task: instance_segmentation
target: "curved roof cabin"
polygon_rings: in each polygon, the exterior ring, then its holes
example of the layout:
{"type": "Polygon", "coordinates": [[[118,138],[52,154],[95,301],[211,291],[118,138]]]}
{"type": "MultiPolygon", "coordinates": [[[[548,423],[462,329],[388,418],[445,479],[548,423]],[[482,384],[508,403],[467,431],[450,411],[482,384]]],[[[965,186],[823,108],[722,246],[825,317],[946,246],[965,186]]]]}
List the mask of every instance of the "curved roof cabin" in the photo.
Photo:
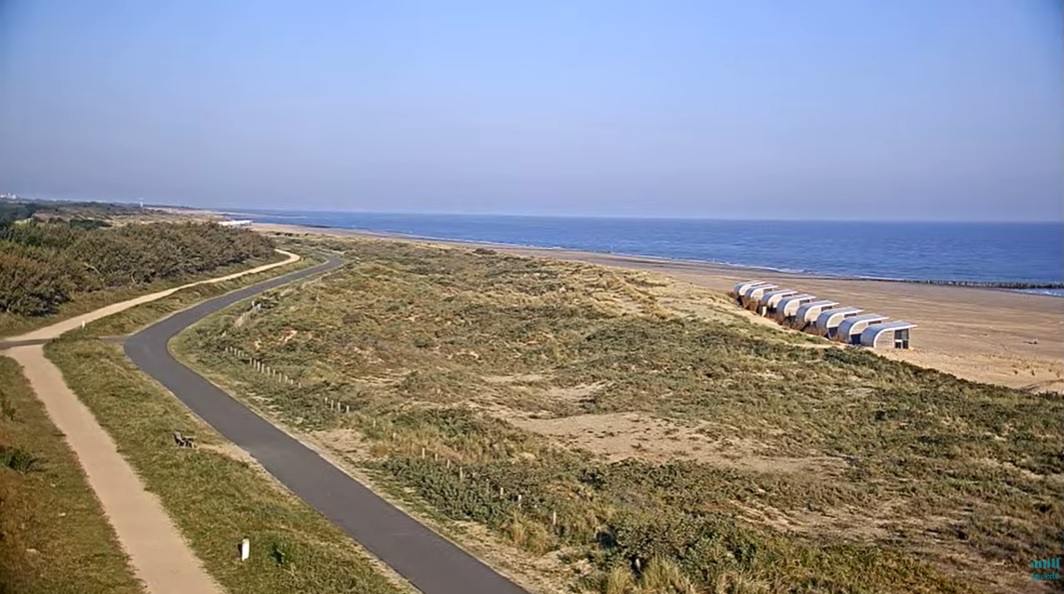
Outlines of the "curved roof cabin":
{"type": "Polygon", "coordinates": [[[743,301],[744,305],[758,302],[765,291],[776,289],[778,285],[767,283],[761,283],[763,284],[753,285],[748,287],[743,294],[741,300],[743,301]]]}
{"type": "Polygon", "coordinates": [[[733,289],[732,294],[737,297],[742,297],[748,288],[757,285],[766,284],[762,281],[752,280],[738,283],[733,289]]]}
{"type": "Polygon", "coordinates": [[[860,335],[865,329],[871,325],[886,321],[888,317],[878,314],[870,313],[849,317],[842,320],[838,327],[835,337],[838,341],[854,344],[860,344],[860,335]]]}
{"type": "Polygon", "coordinates": [[[858,315],[864,310],[853,307],[844,307],[841,308],[824,311],[816,318],[815,325],[816,332],[829,338],[833,337],[838,326],[844,319],[858,315]]]}
{"type": "Polygon", "coordinates": [[[806,303],[800,306],[795,315],[797,323],[804,324],[814,323],[822,311],[835,307],[839,303],[828,300],[821,300],[806,303]]]}
{"type": "Polygon", "coordinates": [[[895,321],[868,326],[860,333],[860,345],[875,348],[886,345],[891,345],[895,348],[904,349],[909,349],[909,330],[918,327],[914,324],[906,321],[895,321]]]}
{"type": "Polygon", "coordinates": [[[798,310],[804,304],[814,301],[817,297],[807,294],[796,294],[782,299],[776,307],[777,317],[782,320],[796,315],[798,310]]]}
{"type": "Polygon", "coordinates": [[[772,290],[777,288],[777,285],[765,282],[754,284],[747,286],[743,293],[743,296],[748,299],[759,299],[762,293],[767,290],[772,290]]]}
{"type": "Polygon", "coordinates": [[[763,294],[760,300],[761,305],[766,306],[769,311],[773,311],[779,304],[783,298],[798,294],[798,292],[790,289],[777,289],[763,294]]]}

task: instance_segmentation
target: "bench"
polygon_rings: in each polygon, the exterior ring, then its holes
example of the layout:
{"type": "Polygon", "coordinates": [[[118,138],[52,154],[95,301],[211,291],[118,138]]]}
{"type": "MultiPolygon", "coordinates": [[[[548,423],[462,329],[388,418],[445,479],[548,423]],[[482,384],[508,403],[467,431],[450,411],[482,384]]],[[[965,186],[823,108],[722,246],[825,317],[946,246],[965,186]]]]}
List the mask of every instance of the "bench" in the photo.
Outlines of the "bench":
{"type": "Polygon", "coordinates": [[[195,439],[193,436],[189,436],[183,435],[178,431],[174,431],[173,434],[174,440],[179,448],[195,448],[195,439]]]}

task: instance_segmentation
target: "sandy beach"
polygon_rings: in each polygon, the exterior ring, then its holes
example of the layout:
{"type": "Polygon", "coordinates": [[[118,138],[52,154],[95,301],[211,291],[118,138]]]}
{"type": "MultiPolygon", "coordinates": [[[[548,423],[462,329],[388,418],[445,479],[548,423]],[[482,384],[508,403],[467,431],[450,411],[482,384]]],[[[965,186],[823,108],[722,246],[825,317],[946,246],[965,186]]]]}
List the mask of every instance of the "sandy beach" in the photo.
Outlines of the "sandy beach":
{"type": "Polygon", "coordinates": [[[907,351],[880,349],[880,354],[976,381],[1003,385],[1028,391],[1047,391],[1064,392],[1064,299],[992,289],[928,285],[897,282],[856,280],[786,274],[704,263],[543,248],[535,248],[455,241],[415,239],[403,236],[335,228],[306,227],[297,225],[256,223],[251,227],[259,231],[315,234],[340,237],[369,237],[473,247],[490,247],[500,252],[581,262],[653,272],[714,291],[727,292],[738,282],[753,279],[766,281],[900,320],[908,320],[919,325],[912,333],[912,348],[907,351]]]}

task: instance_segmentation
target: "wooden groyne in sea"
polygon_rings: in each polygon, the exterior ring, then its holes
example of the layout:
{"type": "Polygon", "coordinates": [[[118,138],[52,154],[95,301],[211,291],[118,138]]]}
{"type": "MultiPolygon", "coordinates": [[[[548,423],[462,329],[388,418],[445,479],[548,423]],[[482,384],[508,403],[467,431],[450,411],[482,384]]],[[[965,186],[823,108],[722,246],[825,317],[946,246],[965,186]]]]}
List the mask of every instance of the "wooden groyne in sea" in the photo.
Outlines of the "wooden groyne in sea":
{"type": "Polygon", "coordinates": [[[946,280],[927,280],[862,278],[858,280],[864,280],[882,282],[896,282],[916,284],[980,288],[993,288],[1018,290],[1041,289],[1064,289],[1064,282],[1035,283],[1033,282],[1013,282],[946,280]]]}

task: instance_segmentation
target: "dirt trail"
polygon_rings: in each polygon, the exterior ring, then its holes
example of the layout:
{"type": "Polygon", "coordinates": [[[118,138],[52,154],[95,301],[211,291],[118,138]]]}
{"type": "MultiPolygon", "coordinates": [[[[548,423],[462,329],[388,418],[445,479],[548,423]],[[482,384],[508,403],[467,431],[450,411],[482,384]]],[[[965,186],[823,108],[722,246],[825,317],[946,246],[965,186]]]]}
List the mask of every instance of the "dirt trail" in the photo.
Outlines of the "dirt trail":
{"type": "MultiPolygon", "coordinates": [[[[203,568],[156,496],[146,491],[139,478],[118,451],[114,441],[97,422],[89,410],[66,385],[59,369],[46,358],[41,345],[14,346],[3,353],[21,364],[28,380],[45,407],[53,422],[65,436],[71,448],[76,454],[122,545],[129,556],[135,573],[152,594],[220,594],[224,591],[203,568]]],[[[252,269],[151,294],[108,306],[11,339],[17,341],[52,339],[81,325],[169,295],[184,288],[200,284],[219,282],[270,269],[296,261],[300,256],[287,252],[281,252],[289,257],[285,260],[252,269]]]]}

